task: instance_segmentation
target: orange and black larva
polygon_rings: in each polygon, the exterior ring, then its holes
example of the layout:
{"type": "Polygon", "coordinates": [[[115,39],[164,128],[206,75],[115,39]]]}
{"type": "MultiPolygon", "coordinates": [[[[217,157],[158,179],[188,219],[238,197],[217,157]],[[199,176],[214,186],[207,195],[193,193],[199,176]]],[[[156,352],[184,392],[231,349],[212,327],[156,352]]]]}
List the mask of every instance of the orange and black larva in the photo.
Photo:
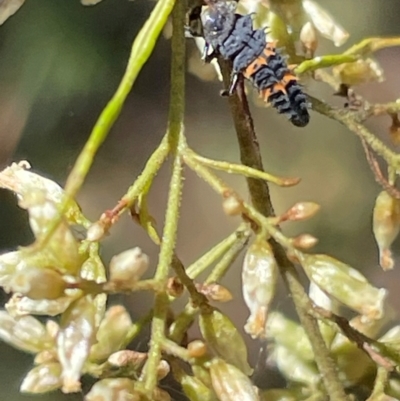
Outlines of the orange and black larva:
{"type": "Polygon", "coordinates": [[[294,125],[300,127],[305,127],[309,123],[308,103],[296,77],[288,67],[284,58],[276,48],[274,42],[267,42],[264,29],[254,29],[251,15],[242,15],[235,13],[235,2],[216,0],[209,3],[209,8],[201,15],[203,33],[206,43],[205,53],[207,62],[218,55],[226,59],[231,60],[233,65],[232,80],[229,90],[230,95],[235,89],[237,79],[240,74],[254,84],[264,101],[269,103],[281,114],[285,114],[294,125]],[[214,51],[207,56],[210,45],[214,51]]]}

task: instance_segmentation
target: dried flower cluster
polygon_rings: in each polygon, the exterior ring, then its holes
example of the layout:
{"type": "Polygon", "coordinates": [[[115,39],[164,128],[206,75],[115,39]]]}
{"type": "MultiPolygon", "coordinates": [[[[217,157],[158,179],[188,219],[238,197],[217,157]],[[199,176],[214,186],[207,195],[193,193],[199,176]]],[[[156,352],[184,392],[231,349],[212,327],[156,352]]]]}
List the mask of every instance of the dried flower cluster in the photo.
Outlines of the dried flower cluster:
{"type": "MultiPolygon", "coordinates": [[[[80,392],[82,375],[86,374],[98,379],[85,396],[86,401],[141,400],[170,401],[170,395],[162,387],[162,380],[170,373],[190,401],[322,400],[342,401],[348,399],[390,400],[400,399],[400,380],[392,374],[400,365],[400,326],[396,325],[384,334],[382,330],[394,317],[387,300],[387,290],[374,286],[356,269],[328,255],[310,253],[318,239],[306,232],[290,239],[280,227],[310,218],[320,211],[314,202],[299,202],[280,215],[274,215],[266,183],[282,186],[297,185],[298,178],[282,178],[263,171],[242,82],[230,100],[242,157],[249,165],[208,159],[194,152],[188,144],[184,132],[185,2],[170,0],[159,0],[133,45],[128,67],[118,91],[102,113],[64,188],[30,171],[29,162],[14,164],[0,172],[0,187],[15,192],[20,207],[27,210],[35,241],[31,245],[0,255],[0,286],[12,295],[4,310],[0,311],[0,338],[11,345],[34,355],[34,365],[21,383],[21,392],[42,393],[60,389],[65,393],[80,392]],[[140,175],[112,209],[104,212],[96,222],[89,222],[74,200],[93,162],[93,155],[103,142],[142,66],[149,56],[173,8],[171,105],[167,132],[140,175]],[[234,232],[188,266],[182,264],[175,246],[184,176],[183,164],[192,170],[221,196],[221,207],[226,216],[240,216],[243,221],[234,232]],[[231,300],[233,294],[219,282],[243,249],[245,253],[242,268],[242,295],[250,314],[244,328],[251,338],[268,340],[268,363],[277,367],[288,383],[287,388],[261,390],[253,385],[245,341],[231,320],[213,304],[231,300]],[[142,279],[151,261],[137,246],[114,256],[105,267],[98,253],[100,242],[125,211],[146,231],[150,239],[161,248],[153,279],[142,279]],[[147,197],[154,178],[167,156],[172,157],[172,172],[163,232],[159,233],[148,208],[147,197]],[[134,322],[123,305],[106,307],[107,294],[149,290],[154,294],[154,302],[146,316],[134,322]],[[283,279],[296,307],[301,322],[294,322],[272,308],[279,275],[283,279]],[[215,174],[215,170],[247,177],[252,203],[248,203],[215,174]],[[129,351],[127,347],[148,322],[151,328],[148,352],[129,351]],[[174,315],[169,306],[185,293],[189,294],[189,302],[174,315]],[[194,322],[198,323],[202,338],[190,341],[187,330],[194,322]],[[309,281],[308,293],[298,279],[298,270],[304,272],[309,281]],[[355,315],[350,321],[340,315],[341,307],[353,311],[355,315]],[[211,267],[209,276],[201,282],[197,277],[211,267]],[[75,234],[76,225],[87,234],[83,239],[75,234]],[[45,323],[34,317],[47,316],[45,323]]],[[[382,189],[376,200],[372,227],[379,249],[381,267],[386,271],[395,266],[390,248],[400,229],[400,193],[395,184],[400,162],[400,156],[389,149],[362,124],[367,118],[383,114],[391,118],[390,136],[396,139],[400,102],[372,106],[354,92],[353,85],[383,79],[382,70],[370,54],[381,48],[400,44],[400,38],[371,38],[337,55],[317,56],[319,37],[327,37],[338,47],[346,41],[348,33],[313,0],[241,0],[239,12],[254,13],[257,26],[270,25],[270,33],[298,64],[295,70],[299,75],[308,74],[330,85],[346,98],[347,108],[340,111],[310,96],[313,110],[339,121],[360,137],[370,166],[382,189]],[[388,179],[381,171],[373,153],[382,156],[388,167],[388,179]],[[300,44],[301,54],[296,53],[296,44],[300,44]],[[330,74],[321,69],[332,68],[330,74]]],[[[17,11],[23,1],[0,1],[0,24],[17,11]]],[[[226,78],[231,71],[216,62],[220,76],[226,78]]],[[[81,1],[88,6],[100,1],[81,1]]]]}

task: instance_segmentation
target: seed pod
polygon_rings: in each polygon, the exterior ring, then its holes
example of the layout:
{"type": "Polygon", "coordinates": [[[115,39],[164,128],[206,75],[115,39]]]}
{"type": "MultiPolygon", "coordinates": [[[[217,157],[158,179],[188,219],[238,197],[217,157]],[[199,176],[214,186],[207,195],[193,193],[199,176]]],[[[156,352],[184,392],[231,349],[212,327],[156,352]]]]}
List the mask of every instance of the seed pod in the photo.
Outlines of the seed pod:
{"type": "Polygon", "coordinates": [[[93,345],[90,354],[90,359],[94,361],[99,361],[107,359],[109,355],[119,350],[124,344],[128,331],[132,324],[132,321],[129,314],[123,306],[119,305],[115,305],[108,309],[100,325],[96,335],[97,343],[93,345]]]}
{"type": "Polygon", "coordinates": [[[136,247],[125,251],[113,257],[110,262],[110,280],[116,283],[126,284],[133,283],[137,282],[145,272],[147,270],[149,263],[149,259],[147,255],[142,252],[140,248],[136,247]]]}
{"type": "Polygon", "coordinates": [[[384,310],[384,304],[387,292],[384,288],[380,289],[373,287],[361,273],[347,265],[327,255],[320,254],[314,255],[301,254],[300,260],[305,272],[310,280],[316,284],[323,291],[343,304],[370,319],[379,319],[383,316],[384,310]]]}
{"type": "Polygon", "coordinates": [[[245,331],[250,334],[253,338],[265,336],[265,326],[268,310],[275,294],[278,271],[278,267],[271,248],[268,242],[262,239],[257,239],[248,249],[245,256],[242,268],[242,291],[244,300],[250,311],[250,316],[245,326],[245,331]]]}
{"type": "Polygon", "coordinates": [[[314,361],[314,354],[310,343],[303,327],[297,323],[289,319],[284,315],[275,311],[270,313],[266,326],[267,338],[275,343],[283,346],[291,351],[304,361],[314,361]]]}
{"type": "Polygon", "coordinates": [[[214,353],[222,358],[229,363],[233,364],[240,369],[246,374],[250,375],[252,371],[247,361],[247,348],[243,339],[229,318],[216,309],[213,309],[211,313],[201,313],[199,320],[199,324],[201,332],[209,347],[214,353]]]}
{"type": "Polygon", "coordinates": [[[55,271],[50,269],[30,266],[14,274],[10,283],[10,291],[17,292],[34,300],[38,300],[42,299],[53,300],[57,299],[63,296],[66,288],[66,284],[61,275],[55,271]]]}
{"type": "Polygon", "coordinates": [[[11,316],[5,311],[0,311],[0,339],[14,347],[22,350],[26,352],[37,353],[54,347],[54,341],[48,334],[43,324],[36,319],[30,316],[24,316],[17,318],[11,316]]]}
{"type": "Polygon", "coordinates": [[[57,336],[57,349],[59,360],[62,366],[63,392],[68,393],[80,391],[80,378],[82,369],[88,357],[90,349],[95,339],[95,319],[96,309],[92,297],[87,296],[74,301],[61,318],[60,329],[57,336]]]}
{"type": "Polygon", "coordinates": [[[85,401],[116,401],[123,400],[136,401],[140,401],[140,396],[135,390],[134,382],[127,378],[110,378],[108,379],[104,379],[99,381],[94,384],[90,391],[85,397],[85,401]]]}
{"type": "Polygon", "coordinates": [[[50,392],[56,390],[60,388],[62,384],[61,374],[62,370],[61,365],[57,362],[47,363],[41,364],[37,366],[30,370],[23,380],[22,385],[21,383],[20,391],[24,393],[35,393],[37,394],[50,392]]]}
{"type": "Polygon", "coordinates": [[[234,366],[227,363],[221,359],[215,358],[212,362],[210,368],[210,372],[213,388],[220,401],[235,401],[239,400],[244,401],[259,401],[259,398],[254,386],[248,377],[234,366]]]}
{"type": "Polygon", "coordinates": [[[376,241],[378,245],[380,258],[380,264],[383,270],[388,270],[393,268],[394,264],[390,248],[391,245],[399,233],[400,227],[400,200],[392,198],[386,191],[382,191],[378,196],[375,203],[373,215],[373,230],[376,241]]]}
{"type": "Polygon", "coordinates": [[[187,397],[192,401],[218,401],[215,394],[210,387],[205,385],[202,381],[195,377],[190,375],[185,372],[182,372],[177,379],[181,385],[184,392],[187,397]]]}
{"type": "Polygon", "coordinates": [[[300,389],[299,389],[293,388],[295,389],[276,389],[264,390],[260,392],[260,401],[295,401],[301,399],[303,395],[300,389]]]}
{"type": "Polygon", "coordinates": [[[69,306],[80,294],[76,292],[71,296],[66,296],[59,298],[55,300],[33,300],[27,297],[23,296],[19,294],[13,294],[13,295],[6,305],[6,309],[10,315],[15,316],[24,316],[28,314],[40,315],[55,316],[60,314],[64,312],[69,306]]]}
{"type": "Polygon", "coordinates": [[[302,359],[290,349],[276,344],[273,349],[268,358],[269,363],[274,363],[287,380],[305,384],[315,388],[315,386],[321,381],[321,377],[314,363],[312,362],[308,362],[302,359]]]}

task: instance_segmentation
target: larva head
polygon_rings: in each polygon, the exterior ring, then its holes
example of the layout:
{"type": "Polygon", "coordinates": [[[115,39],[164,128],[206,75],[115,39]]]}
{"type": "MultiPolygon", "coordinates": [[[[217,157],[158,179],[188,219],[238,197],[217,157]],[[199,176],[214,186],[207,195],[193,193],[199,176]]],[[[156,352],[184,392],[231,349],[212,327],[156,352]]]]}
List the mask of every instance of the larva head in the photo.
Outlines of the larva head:
{"type": "Polygon", "coordinates": [[[214,47],[215,42],[228,36],[234,24],[235,18],[236,1],[218,1],[208,5],[206,10],[202,13],[201,17],[205,40],[214,47]]]}

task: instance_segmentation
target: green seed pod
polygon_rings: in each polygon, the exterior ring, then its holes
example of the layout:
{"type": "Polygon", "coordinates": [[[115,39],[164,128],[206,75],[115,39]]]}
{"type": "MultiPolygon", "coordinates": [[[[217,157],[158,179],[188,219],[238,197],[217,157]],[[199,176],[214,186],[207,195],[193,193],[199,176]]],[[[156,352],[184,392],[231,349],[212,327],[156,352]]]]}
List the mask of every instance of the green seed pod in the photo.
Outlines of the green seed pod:
{"type": "Polygon", "coordinates": [[[305,272],[310,280],[316,284],[320,289],[340,302],[350,308],[370,319],[379,319],[383,316],[385,299],[387,295],[387,290],[373,287],[361,273],[347,265],[327,255],[308,255],[302,254],[300,260],[305,272]]]}
{"type": "Polygon", "coordinates": [[[331,345],[331,352],[339,372],[340,380],[347,386],[353,386],[361,382],[364,378],[369,377],[375,372],[376,366],[369,356],[354,343],[340,333],[338,333],[333,341],[331,345]]]}
{"type": "Polygon", "coordinates": [[[192,401],[218,401],[218,400],[214,392],[210,387],[205,385],[202,381],[195,377],[190,375],[185,372],[181,372],[183,373],[177,378],[179,383],[180,383],[184,392],[188,398],[192,401]]]}
{"type": "Polygon", "coordinates": [[[252,374],[252,370],[247,361],[247,350],[245,342],[229,318],[216,309],[214,309],[209,313],[201,313],[199,320],[199,324],[201,332],[208,345],[209,349],[229,363],[234,365],[248,375],[252,374]]]}
{"type": "Polygon", "coordinates": [[[288,381],[293,381],[298,383],[302,383],[315,388],[315,386],[321,381],[321,377],[314,363],[312,362],[307,362],[299,357],[288,348],[276,344],[268,358],[268,362],[273,362],[288,381]]]}
{"type": "Polygon", "coordinates": [[[303,327],[297,323],[289,319],[284,315],[275,311],[270,313],[266,326],[267,338],[284,347],[290,350],[300,358],[305,361],[314,361],[314,354],[310,343],[303,327]]]}
{"type": "Polygon", "coordinates": [[[217,358],[212,361],[210,368],[210,372],[213,388],[217,396],[220,401],[259,401],[259,397],[255,388],[250,380],[242,371],[220,359],[217,358]]]}

